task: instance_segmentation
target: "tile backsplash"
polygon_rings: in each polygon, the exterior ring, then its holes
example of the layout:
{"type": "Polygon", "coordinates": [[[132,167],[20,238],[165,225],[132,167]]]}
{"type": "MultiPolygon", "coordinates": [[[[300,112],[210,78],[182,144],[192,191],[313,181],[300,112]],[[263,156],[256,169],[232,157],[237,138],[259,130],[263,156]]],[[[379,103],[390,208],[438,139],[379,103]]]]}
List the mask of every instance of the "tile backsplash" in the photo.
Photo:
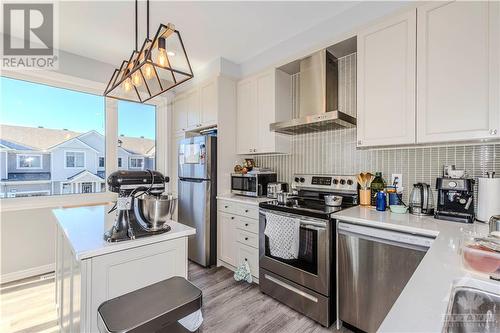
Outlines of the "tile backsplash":
{"type": "MultiPolygon", "coordinates": [[[[381,171],[385,180],[389,182],[392,173],[403,173],[404,199],[406,201],[413,184],[419,182],[430,183],[433,189],[437,177],[441,176],[443,165],[448,164],[454,164],[459,169],[465,169],[469,177],[475,177],[484,176],[487,171],[494,171],[500,175],[500,143],[482,144],[460,144],[425,147],[416,147],[373,149],[356,149],[356,128],[303,134],[292,136],[292,148],[290,154],[268,155],[258,155],[254,156],[257,165],[271,168],[278,173],[278,180],[291,183],[294,173],[344,174],[349,175],[367,171],[374,172],[381,171]]],[[[339,59],[339,108],[347,113],[355,116],[356,110],[355,101],[356,53],[339,59]]]]}

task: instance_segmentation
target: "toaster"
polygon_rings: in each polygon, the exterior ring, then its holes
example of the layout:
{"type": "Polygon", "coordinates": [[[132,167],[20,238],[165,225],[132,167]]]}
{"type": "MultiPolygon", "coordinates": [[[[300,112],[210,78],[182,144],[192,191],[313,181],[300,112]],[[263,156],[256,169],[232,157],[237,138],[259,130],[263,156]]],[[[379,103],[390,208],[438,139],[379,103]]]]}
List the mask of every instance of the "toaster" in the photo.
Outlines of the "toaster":
{"type": "Polygon", "coordinates": [[[288,192],[288,183],[284,182],[272,182],[267,184],[267,197],[269,198],[276,199],[278,194],[284,192],[288,192]]]}

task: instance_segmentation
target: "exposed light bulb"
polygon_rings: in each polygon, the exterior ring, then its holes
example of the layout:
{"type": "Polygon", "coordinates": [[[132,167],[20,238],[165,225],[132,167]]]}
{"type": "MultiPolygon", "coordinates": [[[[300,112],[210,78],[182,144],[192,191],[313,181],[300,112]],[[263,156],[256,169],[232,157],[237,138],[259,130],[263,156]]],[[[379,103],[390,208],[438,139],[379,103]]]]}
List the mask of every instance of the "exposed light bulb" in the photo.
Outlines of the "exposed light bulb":
{"type": "Polygon", "coordinates": [[[129,92],[132,88],[132,82],[130,78],[127,78],[123,83],[123,89],[127,92],[129,92]]]}
{"type": "Polygon", "coordinates": [[[175,56],[176,54],[176,53],[172,51],[168,51],[167,54],[169,56],[175,56]]]}
{"type": "Polygon", "coordinates": [[[136,70],[132,75],[132,83],[136,86],[140,86],[142,83],[142,79],[138,70],[136,70]]]}
{"type": "Polygon", "coordinates": [[[165,49],[161,48],[159,48],[158,51],[159,51],[158,56],[158,64],[163,67],[166,67],[168,63],[167,53],[165,49]]]}
{"type": "Polygon", "coordinates": [[[144,68],[144,74],[145,78],[149,80],[150,79],[153,77],[153,72],[154,70],[152,64],[148,63],[146,63],[143,68],[144,68]]]}

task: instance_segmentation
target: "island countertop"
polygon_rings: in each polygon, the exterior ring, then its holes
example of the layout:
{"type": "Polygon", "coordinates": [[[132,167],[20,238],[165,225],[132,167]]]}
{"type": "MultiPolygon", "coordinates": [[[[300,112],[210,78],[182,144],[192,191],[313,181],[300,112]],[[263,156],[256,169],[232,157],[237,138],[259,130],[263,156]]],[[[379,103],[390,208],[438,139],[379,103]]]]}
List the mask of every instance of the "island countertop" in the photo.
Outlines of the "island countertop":
{"type": "Polygon", "coordinates": [[[53,212],[58,222],[58,224],[71,246],[76,260],[82,260],[102,255],[155,243],[192,235],[196,233],[195,229],[171,220],[166,222],[171,228],[171,230],[162,234],[149,236],[123,241],[110,243],[103,239],[103,234],[112,227],[115,217],[115,213],[108,213],[112,205],[106,205],[89,206],[70,208],[64,208],[54,209],[53,212]]]}
{"type": "Polygon", "coordinates": [[[467,224],[434,219],[432,216],[420,217],[409,214],[395,214],[388,211],[384,212],[377,211],[373,208],[367,208],[359,206],[344,210],[334,215],[336,219],[350,223],[394,230],[430,236],[435,238],[431,246],[379,328],[378,332],[402,333],[407,332],[441,332],[443,327],[452,288],[456,285],[475,283],[482,283],[483,285],[500,286],[498,282],[491,281],[484,275],[471,273],[463,268],[461,261],[460,247],[464,239],[473,235],[486,235],[488,231],[488,225],[480,223],[467,224]]]}

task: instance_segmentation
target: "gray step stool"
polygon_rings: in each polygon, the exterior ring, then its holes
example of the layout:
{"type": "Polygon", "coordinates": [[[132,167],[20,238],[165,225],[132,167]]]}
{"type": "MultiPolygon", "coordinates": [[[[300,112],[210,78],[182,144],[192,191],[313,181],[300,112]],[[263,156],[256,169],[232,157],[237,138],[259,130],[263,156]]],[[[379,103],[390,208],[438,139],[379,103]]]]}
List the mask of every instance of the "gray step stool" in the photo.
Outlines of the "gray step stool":
{"type": "Polygon", "coordinates": [[[168,279],[123,295],[105,302],[100,305],[98,309],[98,327],[101,333],[120,332],[146,333],[157,332],[173,333],[182,332],[190,332],[177,322],[178,320],[200,309],[202,305],[202,291],[185,279],[181,277],[173,277],[168,279]]]}

